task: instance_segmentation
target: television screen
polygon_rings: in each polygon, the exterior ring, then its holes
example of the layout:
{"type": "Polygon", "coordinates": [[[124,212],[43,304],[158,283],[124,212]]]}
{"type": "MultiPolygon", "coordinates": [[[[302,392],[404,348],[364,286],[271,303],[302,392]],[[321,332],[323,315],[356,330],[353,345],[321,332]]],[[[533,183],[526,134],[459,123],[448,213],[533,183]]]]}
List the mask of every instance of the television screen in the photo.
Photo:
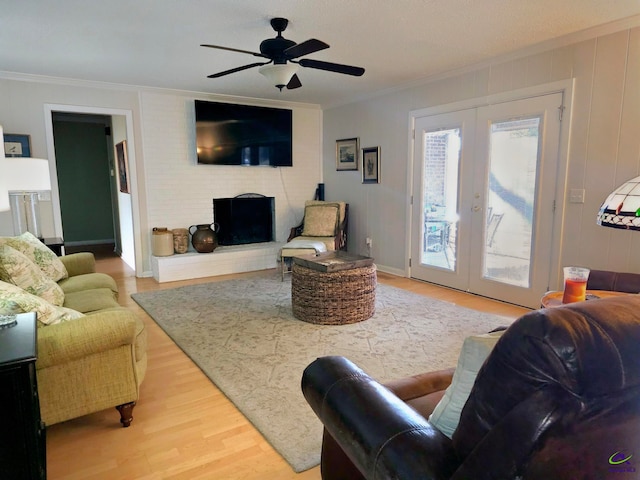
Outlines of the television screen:
{"type": "Polygon", "coordinates": [[[195,100],[196,140],[198,164],[261,166],[292,166],[292,110],[275,108],[195,100]]]}

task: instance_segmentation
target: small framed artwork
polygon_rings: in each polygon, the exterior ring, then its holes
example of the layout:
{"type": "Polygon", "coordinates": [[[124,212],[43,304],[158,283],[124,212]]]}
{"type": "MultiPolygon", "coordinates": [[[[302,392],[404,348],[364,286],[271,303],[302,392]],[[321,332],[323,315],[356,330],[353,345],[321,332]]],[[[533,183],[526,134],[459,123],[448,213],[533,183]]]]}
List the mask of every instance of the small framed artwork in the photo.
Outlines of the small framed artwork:
{"type": "Polygon", "coordinates": [[[127,147],[126,140],[124,140],[115,145],[116,150],[116,154],[118,173],[119,188],[120,192],[125,193],[130,193],[129,184],[128,182],[129,178],[128,162],[127,153],[127,147]]]}
{"type": "Polygon", "coordinates": [[[4,134],[4,149],[6,157],[31,157],[30,135],[16,134],[4,134]]]}
{"type": "Polygon", "coordinates": [[[359,142],[358,138],[351,138],[347,139],[341,139],[336,141],[336,170],[341,171],[354,170],[358,170],[358,163],[359,142]]]}
{"type": "Polygon", "coordinates": [[[367,148],[363,148],[362,151],[363,166],[362,171],[362,183],[380,183],[380,147],[371,147],[367,148]]]}

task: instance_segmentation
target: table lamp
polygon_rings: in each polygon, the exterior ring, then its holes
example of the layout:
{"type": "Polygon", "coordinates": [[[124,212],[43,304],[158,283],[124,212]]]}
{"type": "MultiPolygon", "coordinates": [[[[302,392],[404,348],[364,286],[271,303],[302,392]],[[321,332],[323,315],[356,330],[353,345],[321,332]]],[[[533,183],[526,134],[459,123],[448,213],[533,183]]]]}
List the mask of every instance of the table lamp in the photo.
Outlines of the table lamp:
{"type": "Polygon", "coordinates": [[[1,168],[6,190],[8,190],[10,207],[13,217],[14,234],[19,235],[28,231],[38,238],[42,238],[39,211],[38,192],[51,189],[49,166],[49,160],[27,157],[5,157],[1,168]]]}
{"type": "Polygon", "coordinates": [[[640,175],[626,182],[609,195],[600,208],[597,218],[598,225],[622,229],[635,230],[640,230],[640,175]]]}
{"type": "Polygon", "coordinates": [[[5,165],[4,144],[3,129],[0,124],[0,143],[3,145],[0,148],[0,212],[9,211],[10,209],[8,190],[7,183],[7,174],[5,171],[5,165]]]}

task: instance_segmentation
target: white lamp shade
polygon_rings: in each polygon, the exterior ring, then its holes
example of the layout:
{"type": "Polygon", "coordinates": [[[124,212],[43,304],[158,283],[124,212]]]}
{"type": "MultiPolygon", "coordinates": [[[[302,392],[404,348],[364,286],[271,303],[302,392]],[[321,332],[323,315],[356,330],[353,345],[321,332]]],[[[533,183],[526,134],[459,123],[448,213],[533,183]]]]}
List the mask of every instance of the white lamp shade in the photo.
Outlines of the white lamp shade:
{"type": "Polygon", "coordinates": [[[288,63],[284,64],[271,64],[260,67],[259,72],[264,76],[270,80],[272,84],[281,89],[288,84],[291,79],[298,69],[297,64],[288,63]]]}
{"type": "Polygon", "coordinates": [[[0,157],[0,212],[6,211],[10,210],[9,198],[8,193],[8,189],[6,185],[6,176],[2,175],[3,171],[3,166],[4,158],[0,157]]]}
{"type": "Polygon", "coordinates": [[[10,191],[33,191],[50,190],[51,186],[49,166],[49,161],[45,159],[26,157],[11,157],[9,158],[4,158],[3,177],[6,178],[6,188],[10,191]]]}
{"type": "Polygon", "coordinates": [[[0,124],[0,212],[5,211],[9,211],[10,209],[9,199],[8,195],[7,178],[5,163],[4,146],[3,129],[0,124]]]}

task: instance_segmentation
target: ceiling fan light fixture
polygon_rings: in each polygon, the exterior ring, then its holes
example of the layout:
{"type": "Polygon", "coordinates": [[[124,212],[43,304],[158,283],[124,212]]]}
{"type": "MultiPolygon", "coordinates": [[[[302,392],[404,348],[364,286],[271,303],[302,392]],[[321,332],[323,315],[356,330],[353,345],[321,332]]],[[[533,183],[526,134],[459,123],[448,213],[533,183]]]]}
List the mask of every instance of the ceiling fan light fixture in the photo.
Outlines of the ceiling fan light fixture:
{"type": "Polygon", "coordinates": [[[264,76],[271,81],[271,83],[281,90],[288,84],[293,76],[297,73],[298,65],[291,63],[287,63],[283,64],[273,64],[265,65],[259,68],[259,72],[264,76]]]}

